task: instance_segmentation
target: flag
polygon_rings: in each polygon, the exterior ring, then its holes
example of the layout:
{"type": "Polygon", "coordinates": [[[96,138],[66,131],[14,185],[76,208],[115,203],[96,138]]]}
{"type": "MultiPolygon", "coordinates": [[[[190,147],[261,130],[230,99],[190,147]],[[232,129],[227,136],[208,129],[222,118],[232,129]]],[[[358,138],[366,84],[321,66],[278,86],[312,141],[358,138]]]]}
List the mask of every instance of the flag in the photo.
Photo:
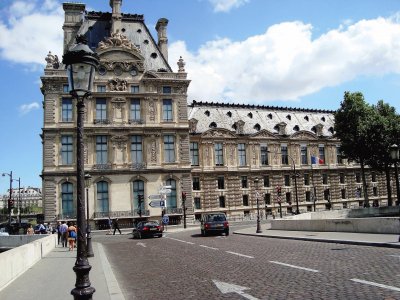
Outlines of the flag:
{"type": "Polygon", "coordinates": [[[311,164],[316,164],[316,165],[320,164],[324,164],[324,160],[318,157],[312,156],[311,157],[311,164]]]}

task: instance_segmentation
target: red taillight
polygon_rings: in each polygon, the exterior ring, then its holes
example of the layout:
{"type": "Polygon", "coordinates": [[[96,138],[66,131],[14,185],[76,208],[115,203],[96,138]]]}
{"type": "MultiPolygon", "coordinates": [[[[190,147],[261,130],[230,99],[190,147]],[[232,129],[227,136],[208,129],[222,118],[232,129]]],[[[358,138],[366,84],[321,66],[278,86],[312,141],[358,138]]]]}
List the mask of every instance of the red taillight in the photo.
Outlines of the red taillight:
{"type": "Polygon", "coordinates": [[[160,230],[161,227],[160,226],[156,226],[157,230],[160,230]]]}
{"type": "Polygon", "coordinates": [[[224,223],[224,228],[228,228],[229,226],[229,224],[226,220],[224,223]]]}
{"type": "Polygon", "coordinates": [[[210,226],[210,225],[206,223],[205,226],[205,228],[209,228],[210,226]]]}
{"type": "Polygon", "coordinates": [[[144,232],[145,231],[149,230],[149,227],[145,226],[146,227],[143,227],[144,232]]]}

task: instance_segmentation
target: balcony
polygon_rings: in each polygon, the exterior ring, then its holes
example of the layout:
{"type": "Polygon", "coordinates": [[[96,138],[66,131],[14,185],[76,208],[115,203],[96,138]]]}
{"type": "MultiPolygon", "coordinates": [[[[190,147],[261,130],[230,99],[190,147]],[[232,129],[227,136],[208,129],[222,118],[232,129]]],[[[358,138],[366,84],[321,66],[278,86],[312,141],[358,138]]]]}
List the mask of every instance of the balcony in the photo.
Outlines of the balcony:
{"type": "Polygon", "coordinates": [[[58,214],[57,216],[57,220],[76,220],[77,216],[76,217],[76,212],[72,212],[74,213],[58,214]]]}
{"type": "Polygon", "coordinates": [[[109,163],[105,164],[97,164],[93,165],[92,170],[110,170],[112,169],[112,165],[109,163]]]}
{"type": "Polygon", "coordinates": [[[146,169],[147,165],[145,162],[135,162],[137,163],[132,163],[130,168],[133,170],[139,170],[146,169]]]}
{"type": "Polygon", "coordinates": [[[171,215],[181,215],[183,213],[183,209],[181,208],[175,208],[167,207],[166,210],[166,214],[171,215]]]}
{"type": "Polygon", "coordinates": [[[107,119],[94,119],[94,124],[100,124],[107,125],[112,123],[107,119]]]}
{"type": "Polygon", "coordinates": [[[140,125],[145,124],[145,119],[129,119],[128,123],[131,124],[136,125],[140,125]]]}

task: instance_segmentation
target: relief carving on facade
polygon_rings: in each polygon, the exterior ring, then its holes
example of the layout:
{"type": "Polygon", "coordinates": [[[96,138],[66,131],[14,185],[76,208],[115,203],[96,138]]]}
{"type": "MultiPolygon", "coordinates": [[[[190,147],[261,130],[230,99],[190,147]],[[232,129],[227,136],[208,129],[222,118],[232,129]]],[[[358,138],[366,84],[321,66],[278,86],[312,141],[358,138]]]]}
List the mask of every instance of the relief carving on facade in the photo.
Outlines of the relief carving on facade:
{"type": "Polygon", "coordinates": [[[151,154],[150,152],[151,163],[156,164],[157,162],[157,144],[155,139],[152,139],[150,143],[150,150],[151,154]]]}
{"type": "Polygon", "coordinates": [[[189,129],[190,133],[195,133],[197,128],[198,120],[194,118],[192,119],[190,119],[189,122],[189,129]]]}
{"type": "Polygon", "coordinates": [[[235,155],[236,145],[232,143],[230,146],[229,153],[230,163],[231,165],[235,165],[235,155]]]}
{"type": "Polygon", "coordinates": [[[254,144],[253,143],[251,147],[252,151],[252,157],[253,163],[251,164],[256,165],[257,161],[257,156],[256,145],[254,144]]]}
{"type": "Polygon", "coordinates": [[[118,78],[114,79],[110,79],[107,84],[108,87],[110,91],[127,91],[127,82],[126,80],[122,80],[118,78]]]}
{"type": "Polygon", "coordinates": [[[122,34],[117,31],[103,41],[100,41],[98,45],[97,50],[105,50],[109,48],[116,47],[121,47],[129,50],[133,50],[135,52],[141,53],[141,50],[132,43],[126,36],[122,34]]]}
{"type": "Polygon", "coordinates": [[[154,100],[152,99],[148,101],[148,105],[149,119],[151,122],[155,122],[156,110],[156,105],[154,100]]]}
{"type": "Polygon", "coordinates": [[[111,99],[112,106],[113,118],[116,123],[123,123],[125,112],[126,99],[121,97],[116,97],[111,99]]]}
{"type": "Polygon", "coordinates": [[[45,59],[46,63],[46,69],[59,69],[60,67],[60,62],[57,55],[53,55],[50,50],[48,54],[45,59]]]}
{"type": "Polygon", "coordinates": [[[114,150],[114,163],[119,164],[126,163],[125,156],[127,145],[128,137],[126,136],[112,136],[111,138],[112,146],[114,150]]]}

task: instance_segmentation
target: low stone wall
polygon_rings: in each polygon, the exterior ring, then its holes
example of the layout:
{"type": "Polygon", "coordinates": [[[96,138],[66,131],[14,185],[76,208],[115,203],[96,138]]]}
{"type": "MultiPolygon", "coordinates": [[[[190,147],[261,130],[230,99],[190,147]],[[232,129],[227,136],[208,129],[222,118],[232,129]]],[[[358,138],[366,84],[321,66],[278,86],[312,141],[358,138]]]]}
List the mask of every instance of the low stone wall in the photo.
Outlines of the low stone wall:
{"type": "Polygon", "coordinates": [[[5,252],[0,253],[0,264],[1,268],[0,285],[0,290],[1,290],[32,266],[51,251],[54,249],[57,243],[57,235],[38,235],[39,239],[23,245],[12,249],[5,252]]]}
{"type": "Polygon", "coordinates": [[[36,234],[34,235],[18,235],[0,236],[0,248],[13,248],[21,246],[43,238],[49,235],[44,235],[36,234]]]}
{"type": "Polygon", "coordinates": [[[363,233],[374,233],[395,234],[399,234],[400,230],[399,221],[398,217],[384,217],[380,218],[354,218],[332,219],[280,219],[271,221],[271,229],[276,230],[310,231],[346,232],[363,233]]]}

